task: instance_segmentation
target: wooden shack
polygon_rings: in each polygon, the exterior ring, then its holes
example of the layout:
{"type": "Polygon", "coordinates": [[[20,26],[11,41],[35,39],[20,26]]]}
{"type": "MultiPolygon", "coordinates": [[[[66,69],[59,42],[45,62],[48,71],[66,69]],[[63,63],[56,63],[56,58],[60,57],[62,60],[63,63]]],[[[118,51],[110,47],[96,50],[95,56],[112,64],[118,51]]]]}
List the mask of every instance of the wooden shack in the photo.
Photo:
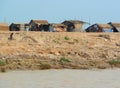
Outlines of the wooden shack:
{"type": "Polygon", "coordinates": [[[87,32],[112,32],[112,27],[110,25],[106,24],[94,24],[92,25],[86,29],[84,30],[87,32]]]}
{"type": "Polygon", "coordinates": [[[30,25],[30,29],[28,30],[33,31],[49,31],[49,24],[47,20],[31,20],[29,24],[30,25]]]}
{"type": "Polygon", "coordinates": [[[82,32],[82,28],[83,24],[87,23],[82,21],[76,20],[67,20],[61,23],[67,26],[67,31],[70,32],[82,32]]]}
{"type": "Polygon", "coordinates": [[[0,23],[0,31],[9,31],[9,25],[6,23],[0,23]]]}
{"type": "Polygon", "coordinates": [[[29,24],[27,23],[13,23],[9,26],[9,30],[12,31],[28,31],[29,27],[29,24]]]}

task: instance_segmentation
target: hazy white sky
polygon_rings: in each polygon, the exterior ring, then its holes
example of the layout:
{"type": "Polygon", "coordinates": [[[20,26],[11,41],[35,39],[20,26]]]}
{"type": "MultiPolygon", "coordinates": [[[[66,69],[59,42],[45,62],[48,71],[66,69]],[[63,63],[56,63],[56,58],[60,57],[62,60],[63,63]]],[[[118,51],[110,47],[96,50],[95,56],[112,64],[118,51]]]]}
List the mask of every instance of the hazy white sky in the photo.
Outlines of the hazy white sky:
{"type": "Polygon", "coordinates": [[[5,21],[9,23],[16,22],[28,22],[32,19],[48,20],[48,21],[52,23],[59,22],[57,23],[62,22],[65,20],[82,20],[87,22],[96,23],[107,23],[111,21],[114,22],[120,22],[120,0],[0,0],[0,22],[4,22],[5,21]]]}

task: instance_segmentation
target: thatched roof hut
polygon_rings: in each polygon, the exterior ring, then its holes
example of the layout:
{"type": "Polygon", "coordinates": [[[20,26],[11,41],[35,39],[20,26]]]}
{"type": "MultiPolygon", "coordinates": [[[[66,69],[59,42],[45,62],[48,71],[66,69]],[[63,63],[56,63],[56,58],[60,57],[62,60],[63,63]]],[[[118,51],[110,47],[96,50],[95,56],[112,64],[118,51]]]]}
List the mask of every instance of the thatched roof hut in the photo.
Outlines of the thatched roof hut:
{"type": "Polygon", "coordinates": [[[28,30],[33,31],[44,31],[42,30],[48,31],[49,29],[49,24],[47,20],[31,20],[29,24],[30,25],[30,29],[28,30]]]}
{"type": "Polygon", "coordinates": [[[67,20],[61,23],[67,26],[67,31],[70,32],[81,32],[82,30],[83,23],[84,24],[88,23],[86,22],[81,21],[77,20],[67,20]]]}
{"type": "Polygon", "coordinates": [[[9,31],[9,25],[6,23],[0,23],[0,31],[9,31]]]}
{"type": "Polygon", "coordinates": [[[9,26],[9,30],[12,31],[27,31],[28,27],[29,29],[29,24],[27,23],[13,23],[9,26]]]}
{"type": "Polygon", "coordinates": [[[109,32],[113,30],[111,30],[112,28],[110,25],[106,24],[93,24],[93,25],[89,27],[86,29],[84,30],[87,32],[109,32]]]}

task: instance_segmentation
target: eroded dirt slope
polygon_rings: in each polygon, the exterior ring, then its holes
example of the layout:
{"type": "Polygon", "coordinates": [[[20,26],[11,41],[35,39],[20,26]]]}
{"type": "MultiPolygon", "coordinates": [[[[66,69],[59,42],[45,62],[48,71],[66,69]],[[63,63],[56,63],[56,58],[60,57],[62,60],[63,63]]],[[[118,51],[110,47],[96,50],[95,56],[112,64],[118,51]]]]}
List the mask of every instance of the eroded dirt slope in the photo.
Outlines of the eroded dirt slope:
{"type": "Polygon", "coordinates": [[[10,35],[12,32],[0,32],[0,60],[2,64],[0,67],[2,68],[11,69],[39,69],[58,68],[74,68],[81,69],[100,68],[119,67],[120,67],[120,33],[69,33],[63,32],[59,33],[55,33],[47,32],[49,33],[41,32],[13,32],[13,40],[9,40],[10,35]]]}

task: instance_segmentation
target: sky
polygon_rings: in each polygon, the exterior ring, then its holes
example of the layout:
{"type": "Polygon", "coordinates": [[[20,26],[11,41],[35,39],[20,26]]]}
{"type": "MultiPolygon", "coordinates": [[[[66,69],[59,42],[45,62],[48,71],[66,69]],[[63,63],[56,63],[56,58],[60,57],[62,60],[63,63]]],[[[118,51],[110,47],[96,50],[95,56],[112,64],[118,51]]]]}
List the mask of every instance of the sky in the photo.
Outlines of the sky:
{"type": "Polygon", "coordinates": [[[98,23],[118,22],[120,22],[120,0],[0,0],[0,22],[6,22],[10,24],[13,22],[30,22],[31,19],[46,20],[51,23],[60,23],[64,21],[65,20],[80,20],[91,23],[91,24],[98,23]]]}

